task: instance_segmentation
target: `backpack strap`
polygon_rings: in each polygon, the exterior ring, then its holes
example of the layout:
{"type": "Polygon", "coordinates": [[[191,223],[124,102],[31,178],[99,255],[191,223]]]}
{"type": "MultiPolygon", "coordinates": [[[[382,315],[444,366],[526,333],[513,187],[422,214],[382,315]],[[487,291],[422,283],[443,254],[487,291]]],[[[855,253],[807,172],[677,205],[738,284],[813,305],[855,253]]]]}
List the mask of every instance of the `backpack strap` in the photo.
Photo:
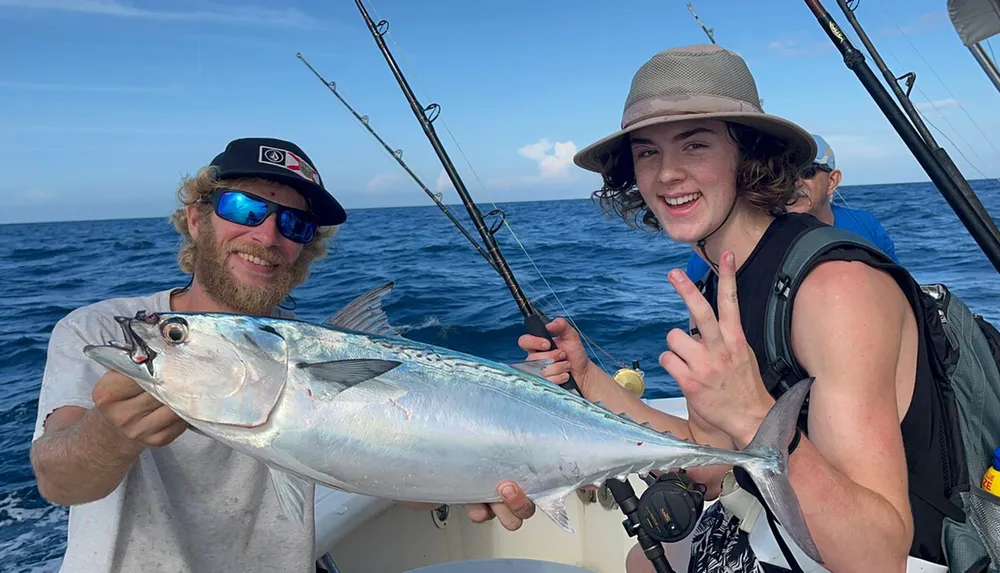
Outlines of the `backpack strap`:
{"type": "MultiPolygon", "coordinates": [[[[876,256],[879,260],[894,263],[889,257],[871,242],[851,232],[833,226],[819,226],[805,229],[793,238],[782,259],[766,304],[765,317],[765,353],[766,365],[762,377],[766,387],[778,397],[789,389],[791,385],[807,377],[806,373],[794,356],[791,346],[791,318],[792,302],[798,289],[808,273],[823,255],[839,247],[859,247],[876,256]]],[[[776,519],[765,502],[761,501],[767,513],[766,517],[772,532],[791,570],[796,573],[802,570],[779,534],[775,525],[776,519]]],[[[740,485],[760,499],[757,489],[744,472],[733,471],[740,485]]],[[[799,425],[804,428],[809,403],[808,396],[803,404],[799,425]]]]}
{"type": "MultiPolygon", "coordinates": [[[[822,260],[825,254],[842,247],[858,247],[870,255],[864,258],[849,256],[842,260],[860,260],[889,272],[899,281],[899,275],[906,272],[898,264],[871,242],[851,232],[834,227],[813,227],[802,231],[792,240],[781,263],[768,299],[765,312],[765,351],[766,367],[763,374],[765,385],[777,398],[793,384],[806,377],[806,373],[794,356],[791,346],[791,315],[793,298],[809,270],[822,260]]],[[[909,494],[920,498],[943,515],[959,523],[965,523],[965,512],[943,492],[934,491],[918,480],[909,479],[909,494]]],[[[913,281],[907,286],[900,284],[904,291],[918,289],[906,294],[912,303],[927,307],[933,305],[922,303],[918,285],[913,281]]],[[[808,397],[803,405],[800,426],[804,429],[808,406],[808,397]]]]}
{"type": "Polygon", "coordinates": [[[895,264],[888,256],[871,242],[849,231],[831,226],[806,228],[793,239],[782,260],[766,305],[765,318],[765,354],[766,366],[762,377],[768,389],[781,395],[794,383],[806,377],[804,370],[795,358],[791,346],[791,318],[792,302],[807,273],[823,255],[836,248],[846,246],[862,248],[884,262],[895,264]]]}

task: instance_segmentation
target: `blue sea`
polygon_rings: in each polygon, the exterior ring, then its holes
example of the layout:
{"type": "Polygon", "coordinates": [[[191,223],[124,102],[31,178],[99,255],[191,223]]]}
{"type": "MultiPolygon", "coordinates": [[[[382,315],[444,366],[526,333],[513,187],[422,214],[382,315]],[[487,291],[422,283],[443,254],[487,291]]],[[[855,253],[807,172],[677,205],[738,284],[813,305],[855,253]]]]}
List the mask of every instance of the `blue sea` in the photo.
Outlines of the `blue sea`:
{"type": "MultiPolygon", "coordinates": [[[[109,297],[140,295],[188,283],[176,266],[177,236],[165,218],[0,226],[0,275],[6,280],[0,310],[0,565],[0,572],[56,571],[65,547],[67,509],[48,504],[38,495],[28,456],[48,336],[55,323],[73,309],[109,297]]],[[[605,218],[589,199],[501,204],[514,235],[504,226],[496,238],[525,291],[549,317],[569,314],[593,343],[591,356],[610,372],[637,359],[647,378],[647,398],[679,395],[672,380],[657,364],[669,329],[686,325],[686,311],[665,277],[672,267],[684,267],[690,248],[673,244],[666,238],[629,229],[621,220],[605,218]]],[[[362,292],[391,280],[396,284],[386,306],[389,318],[407,337],[502,361],[519,361],[525,356],[515,343],[524,330],[521,314],[502,280],[430,200],[427,206],[352,211],[329,256],[317,264],[310,280],[293,293],[299,317],[320,321],[362,292]]],[[[921,282],[945,282],[975,310],[1000,326],[999,277],[937,190],[930,183],[844,187],[837,202],[874,212],[894,238],[898,256],[921,282]]],[[[991,213],[1000,213],[1000,182],[980,181],[972,183],[991,213]]],[[[465,221],[465,209],[459,204],[454,210],[465,221]]],[[[494,205],[480,204],[484,214],[494,205]]]]}

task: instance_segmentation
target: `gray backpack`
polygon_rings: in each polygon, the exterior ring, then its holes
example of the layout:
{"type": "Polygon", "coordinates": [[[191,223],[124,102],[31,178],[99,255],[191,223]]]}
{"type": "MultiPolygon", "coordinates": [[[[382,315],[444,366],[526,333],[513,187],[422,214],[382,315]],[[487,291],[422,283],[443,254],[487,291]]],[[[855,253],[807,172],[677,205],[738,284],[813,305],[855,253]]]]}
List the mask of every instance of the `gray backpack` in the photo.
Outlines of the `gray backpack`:
{"type": "Polygon", "coordinates": [[[911,300],[918,300],[927,319],[923,321],[936,381],[946,399],[946,427],[950,428],[955,451],[951,453],[959,474],[950,476],[951,490],[946,492],[930,491],[922,484],[910,479],[910,491],[936,507],[943,515],[942,545],[950,571],[958,573],[1000,573],[1000,499],[980,488],[980,481],[992,461],[994,451],[1000,444],[1000,335],[994,326],[971,310],[943,284],[919,285],[899,266],[870,242],[851,232],[833,227],[809,228],[798,235],[786,253],[767,303],[766,314],[766,361],[765,383],[778,395],[806,375],[792,354],[790,343],[791,313],[789,304],[809,269],[834,248],[846,246],[863,248],[874,259],[864,261],[891,273],[905,290],[909,284],[911,300]]]}

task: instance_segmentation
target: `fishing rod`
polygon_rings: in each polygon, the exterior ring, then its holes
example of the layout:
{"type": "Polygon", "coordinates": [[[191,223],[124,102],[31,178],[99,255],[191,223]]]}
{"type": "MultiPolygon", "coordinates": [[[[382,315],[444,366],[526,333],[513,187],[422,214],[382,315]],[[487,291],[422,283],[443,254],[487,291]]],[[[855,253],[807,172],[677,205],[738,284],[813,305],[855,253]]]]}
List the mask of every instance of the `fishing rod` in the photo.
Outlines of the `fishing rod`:
{"type": "Polygon", "coordinates": [[[714,37],[714,29],[708,29],[705,25],[697,15],[694,10],[692,3],[688,2],[687,7],[688,9],[710,40],[712,44],[716,44],[714,37]]]}
{"type": "Polygon", "coordinates": [[[296,55],[341,102],[353,115],[381,144],[400,165],[414,180],[418,185],[435,203],[491,266],[497,269],[496,263],[462,224],[451,212],[441,200],[441,195],[432,193],[429,189],[420,179],[406,164],[402,159],[402,149],[393,150],[374,130],[369,124],[368,117],[359,115],[347,102],[336,89],[336,82],[328,81],[308,63],[300,52],[296,55]]]}
{"type": "Polygon", "coordinates": [[[973,202],[979,203],[975,193],[968,197],[951,177],[938,158],[896,105],[889,94],[865,61],[864,55],[853,46],[851,42],[818,0],[804,0],[827,35],[842,54],[845,65],[852,70],[942,195],[954,211],[995,269],[1000,273],[1000,236],[996,232],[996,227],[982,206],[976,207],[973,202]]]}
{"type": "MultiPolygon", "coordinates": [[[[393,150],[371,126],[368,116],[361,116],[336,89],[336,82],[328,81],[312,66],[308,62],[302,54],[298,52],[297,56],[313,73],[340,101],[411,177],[418,185],[435,203],[483,257],[495,270],[500,271],[496,264],[489,255],[443,202],[441,193],[433,193],[407,165],[402,159],[402,149],[393,150]]],[[[614,357],[581,330],[579,334],[586,343],[604,354],[619,365],[619,369],[611,378],[637,396],[641,397],[645,388],[644,374],[640,369],[638,361],[633,360],[630,367],[620,360],[614,357]]],[[[572,318],[568,317],[571,323],[576,327],[572,318]]],[[[495,232],[496,228],[490,229],[495,232]]]]}
{"type": "MultiPolygon", "coordinates": [[[[547,331],[541,316],[526,299],[492,235],[496,232],[487,229],[480,212],[456,170],[435,131],[433,122],[441,111],[438,103],[425,107],[418,102],[384,40],[383,36],[388,30],[388,21],[383,19],[377,24],[372,20],[361,0],[354,0],[381,52],[443,166],[487,246],[498,271],[509,289],[524,317],[525,324],[531,334],[547,339],[554,350],[557,346],[547,331]]],[[[638,499],[629,480],[608,479],[605,484],[626,518],[622,524],[628,535],[636,538],[657,573],[675,573],[666,558],[661,542],[663,535],[657,530],[670,528],[669,508],[659,508],[650,493],[669,487],[670,480],[678,479],[672,473],[656,478],[647,475],[650,486],[644,493],[643,499],[638,499]]],[[[560,386],[581,393],[571,374],[568,381],[560,386]]]]}
{"type": "MultiPolygon", "coordinates": [[[[546,328],[543,317],[533,306],[525,295],[513,274],[494,237],[500,225],[488,228],[480,211],[468,191],[436,133],[433,124],[440,112],[440,106],[435,103],[425,107],[420,104],[398,66],[383,38],[388,29],[388,22],[383,19],[376,25],[360,0],[354,0],[371,33],[418,120],[474,223],[488,250],[498,272],[508,288],[524,318],[524,322],[530,334],[545,338],[553,349],[558,348],[546,328]]],[[[564,389],[579,391],[578,386],[570,373],[569,380],[561,385],[564,389]]],[[[504,216],[500,210],[494,210],[501,216],[501,223],[504,216]]]]}
{"type": "Polygon", "coordinates": [[[850,6],[855,0],[837,0],[838,4],[895,95],[897,99],[927,147],[929,147],[951,179],[987,226],[994,238],[1000,240],[1000,231],[978,197],[945,149],[940,146],[930,132],[909,97],[916,79],[916,74],[911,71],[897,78],[888,68],[856,17],[854,13],[858,5],[850,6]],[[899,84],[899,79],[905,79],[907,88],[905,93],[899,84]]]}
{"type": "MultiPolygon", "coordinates": [[[[689,2],[687,5],[688,10],[689,10],[694,18],[711,42],[713,44],[717,44],[717,43],[714,37],[714,28],[707,28],[706,26],[694,11],[693,4],[689,2]]],[[[759,98],[759,105],[762,109],[764,101],[763,98],[759,98]]]]}

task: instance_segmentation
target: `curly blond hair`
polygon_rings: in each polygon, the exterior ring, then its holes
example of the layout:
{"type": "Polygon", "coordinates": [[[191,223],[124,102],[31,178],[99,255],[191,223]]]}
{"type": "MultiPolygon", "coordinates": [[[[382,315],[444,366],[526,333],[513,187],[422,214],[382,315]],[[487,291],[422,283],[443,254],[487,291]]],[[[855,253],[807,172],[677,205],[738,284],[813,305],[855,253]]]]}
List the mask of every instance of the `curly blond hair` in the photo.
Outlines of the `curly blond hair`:
{"type": "MultiPolygon", "coordinates": [[[[207,197],[216,189],[232,185],[233,181],[221,180],[216,177],[217,168],[210,166],[202,167],[194,176],[184,176],[176,195],[182,205],[168,218],[182,238],[177,257],[178,264],[182,272],[189,275],[194,271],[197,254],[197,246],[191,236],[185,207],[197,203],[207,197]]],[[[303,248],[298,261],[306,271],[306,276],[298,277],[302,283],[307,277],[308,269],[313,262],[326,256],[328,251],[328,241],[339,232],[339,225],[330,227],[320,227],[313,240],[303,248]]],[[[210,204],[204,203],[196,207],[207,215],[213,208],[210,204]]],[[[253,181],[253,179],[246,179],[243,181],[253,181]]]]}

